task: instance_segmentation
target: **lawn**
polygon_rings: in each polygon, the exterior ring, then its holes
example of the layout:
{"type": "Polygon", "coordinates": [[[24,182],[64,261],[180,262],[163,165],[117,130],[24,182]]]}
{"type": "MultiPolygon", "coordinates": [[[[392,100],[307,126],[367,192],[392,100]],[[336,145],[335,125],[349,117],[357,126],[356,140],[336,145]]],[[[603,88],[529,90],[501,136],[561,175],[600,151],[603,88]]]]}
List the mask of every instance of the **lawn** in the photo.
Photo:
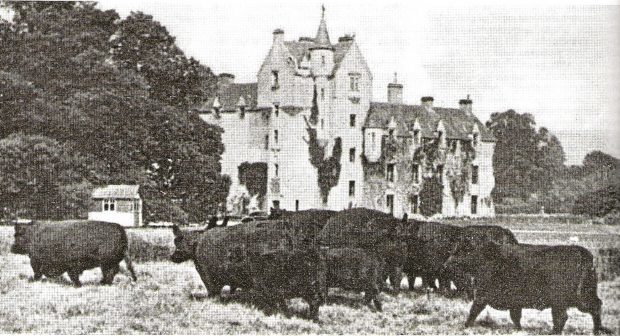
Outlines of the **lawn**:
{"type": "MultiPolygon", "coordinates": [[[[314,334],[318,333],[427,334],[504,334],[517,335],[550,333],[551,325],[550,311],[524,310],[523,323],[524,331],[514,331],[508,313],[488,308],[481,314],[474,328],[462,328],[470,303],[460,299],[449,299],[434,293],[404,292],[396,296],[381,294],[384,305],[384,312],[373,312],[363,305],[361,295],[332,289],[328,304],[320,308],[320,323],[314,323],[300,318],[307,305],[300,300],[293,300],[289,306],[292,316],[288,317],[281,314],[268,316],[250,305],[231,300],[205,299],[205,290],[191,262],[175,264],[163,260],[163,251],[158,252],[156,261],[134,261],[139,281],[133,283],[125,272],[116,276],[113,286],[101,286],[97,284],[101,277],[99,269],[85,272],[81,279],[85,285],[81,288],[73,288],[66,277],[39,282],[28,282],[32,272],[27,257],[8,253],[13,231],[12,227],[0,227],[0,333],[105,333],[190,334],[269,333],[314,334]]],[[[620,333],[620,278],[599,283],[599,293],[604,303],[603,323],[620,333]]],[[[571,308],[565,334],[591,334],[592,323],[589,316],[571,308]]],[[[148,230],[129,230],[130,239],[137,237],[148,242],[156,242],[156,246],[171,246],[171,231],[166,229],[148,230]]]]}

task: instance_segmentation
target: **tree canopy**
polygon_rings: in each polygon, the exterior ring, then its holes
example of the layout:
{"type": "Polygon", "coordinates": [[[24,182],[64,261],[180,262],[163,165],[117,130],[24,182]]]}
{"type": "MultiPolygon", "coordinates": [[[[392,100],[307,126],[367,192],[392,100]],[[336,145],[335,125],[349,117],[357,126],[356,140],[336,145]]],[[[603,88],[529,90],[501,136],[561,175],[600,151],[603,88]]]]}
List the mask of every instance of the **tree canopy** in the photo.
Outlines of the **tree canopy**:
{"type": "MultiPolygon", "coordinates": [[[[151,17],[142,13],[134,13],[122,20],[114,10],[102,11],[90,2],[6,2],[1,5],[14,12],[12,20],[0,22],[0,99],[0,112],[3,122],[0,126],[0,158],[10,151],[23,152],[0,166],[0,175],[5,183],[16,186],[22,178],[29,184],[49,183],[42,189],[37,189],[28,200],[10,196],[16,192],[24,196],[32,190],[0,187],[0,198],[13,212],[30,208],[36,217],[63,217],[62,213],[38,207],[36,200],[48,204],[55,193],[68,194],[55,199],[76,203],[76,193],[84,194],[84,186],[121,183],[141,185],[146,207],[159,202],[180,208],[174,211],[147,211],[147,220],[172,219],[166,214],[184,212],[190,220],[203,220],[206,215],[214,213],[219,203],[225,201],[230,181],[222,175],[220,161],[223,148],[220,128],[203,122],[190,106],[211,93],[216,79],[210,69],[185,56],[166,29],[151,17]],[[49,175],[36,177],[31,174],[34,162],[30,159],[41,147],[47,148],[50,167],[58,168],[58,162],[62,162],[63,171],[71,171],[71,179],[60,179],[49,175]],[[13,167],[26,167],[27,171],[18,174],[13,167]],[[70,188],[66,186],[76,184],[82,187],[70,188]]],[[[55,207],[68,208],[66,202],[55,207]]],[[[85,216],[85,207],[78,215],[85,216]]]]}

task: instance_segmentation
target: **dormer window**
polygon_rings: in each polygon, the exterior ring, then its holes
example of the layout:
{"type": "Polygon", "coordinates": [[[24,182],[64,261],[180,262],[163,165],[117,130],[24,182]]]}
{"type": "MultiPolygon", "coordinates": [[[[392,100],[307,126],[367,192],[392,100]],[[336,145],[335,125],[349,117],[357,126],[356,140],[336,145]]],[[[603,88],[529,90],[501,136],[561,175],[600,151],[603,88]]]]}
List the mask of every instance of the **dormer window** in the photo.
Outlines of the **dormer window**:
{"type": "Polygon", "coordinates": [[[413,140],[416,145],[420,143],[420,130],[416,129],[413,132],[413,140]]]}
{"type": "Polygon", "coordinates": [[[272,72],[272,90],[277,90],[279,87],[279,72],[275,70],[273,71],[272,72]]]}
{"type": "Polygon", "coordinates": [[[388,134],[390,138],[393,138],[394,134],[394,129],[389,129],[388,134]]]}
{"type": "Polygon", "coordinates": [[[279,115],[279,106],[280,105],[276,104],[274,106],[274,113],[275,117],[278,117],[279,115]]]}
{"type": "Polygon", "coordinates": [[[477,146],[479,138],[479,134],[478,133],[474,133],[473,136],[473,140],[472,140],[474,148],[476,146],[477,146]]]}
{"type": "Polygon", "coordinates": [[[359,82],[360,76],[356,74],[351,74],[350,77],[350,91],[357,92],[359,92],[359,82]]]}

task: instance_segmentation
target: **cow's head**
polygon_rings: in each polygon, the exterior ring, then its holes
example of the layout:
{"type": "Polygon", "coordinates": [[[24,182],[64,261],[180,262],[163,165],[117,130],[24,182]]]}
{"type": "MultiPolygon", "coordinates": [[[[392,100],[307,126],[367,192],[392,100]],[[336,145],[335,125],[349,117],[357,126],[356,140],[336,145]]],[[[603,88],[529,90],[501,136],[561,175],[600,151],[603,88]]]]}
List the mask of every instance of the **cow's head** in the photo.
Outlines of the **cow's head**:
{"type": "Polygon", "coordinates": [[[15,230],[14,237],[14,243],[11,247],[11,252],[17,254],[28,254],[29,252],[31,242],[34,229],[34,224],[15,224],[14,229],[15,230]]]}
{"type": "Polygon", "coordinates": [[[444,265],[444,269],[449,271],[456,270],[468,273],[472,273],[483,267],[487,266],[500,258],[500,252],[499,247],[496,243],[488,241],[481,241],[474,244],[468,240],[462,240],[455,244],[453,249],[444,265]]]}
{"type": "Polygon", "coordinates": [[[180,263],[194,258],[197,242],[200,235],[205,230],[181,230],[177,225],[173,226],[175,250],[170,257],[171,261],[176,263],[180,263]]]}

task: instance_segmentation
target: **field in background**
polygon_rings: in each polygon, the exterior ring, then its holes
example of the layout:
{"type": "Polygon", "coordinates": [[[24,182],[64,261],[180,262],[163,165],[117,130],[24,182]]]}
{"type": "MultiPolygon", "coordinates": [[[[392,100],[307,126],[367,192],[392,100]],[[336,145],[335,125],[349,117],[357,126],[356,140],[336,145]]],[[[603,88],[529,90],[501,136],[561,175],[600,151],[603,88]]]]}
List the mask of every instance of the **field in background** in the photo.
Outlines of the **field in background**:
{"type": "MultiPolygon", "coordinates": [[[[471,303],[460,299],[449,299],[433,293],[405,292],[396,297],[383,294],[384,312],[374,313],[363,305],[361,295],[332,289],[328,304],[320,309],[320,323],[316,324],[299,317],[308,306],[300,300],[293,300],[290,305],[291,318],[280,314],[269,316],[249,305],[234,301],[206,299],[204,288],[191,262],[172,264],[166,260],[173,246],[171,229],[129,229],[130,247],[139,281],[133,284],[126,273],[118,274],[112,286],[100,286],[101,273],[98,269],[85,272],[81,278],[85,285],[81,288],[73,288],[66,277],[39,282],[28,282],[32,272],[27,257],[9,253],[13,232],[13,227],[0,227],[0,333],[14,332],[25,333],[148,333],[152,334],[175,333],[189,334],[204,333],[298,333],[463,334],[505,334],[516,335],[549,333],[552,325],[550,311],[524,310],[523,322],[524,330],[519,332],[514,330],[508,313],[487,308],[480,316],[473,328],[466,329],[462,327],[471,303]]],[[[525,242],[537,242],[550,244],[567,243],[576,233],[580,244],[584,242],[593,246],[617,246],[618,238],[616,228],[584,223],[572,225],[551,222],[543,223],[535,221],[528,223],[519,220],[498,218],[491,220],[469,220],[454,224],[498,224],[516,230],[517,238],[525,242]]],[[[620,333],[620,278],[599,283],[599,293],[604,303],[603,322],[617,333],[620,333]]],[[[564,334],[590,334],[592,326],[590,316],[571,308],[564,334]]]]}

